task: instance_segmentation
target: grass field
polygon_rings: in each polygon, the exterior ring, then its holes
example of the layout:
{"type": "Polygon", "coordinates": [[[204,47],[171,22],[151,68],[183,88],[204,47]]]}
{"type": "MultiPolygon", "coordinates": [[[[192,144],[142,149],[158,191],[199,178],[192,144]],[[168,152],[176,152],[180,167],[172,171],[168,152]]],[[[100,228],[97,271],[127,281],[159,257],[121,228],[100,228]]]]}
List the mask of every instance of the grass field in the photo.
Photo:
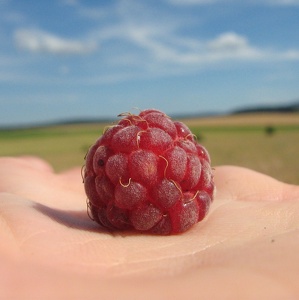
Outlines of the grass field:
{"type": "MultiPolygon", "coordinates": [[[[244,115],[226,116],[209,118],[184,120],[198,137],[199,141],[209,150],[213,166],[229,164],[247,167],[269,175],[288,183],[299,184],[299,114],[254,114],[252,115],[244,115]]],[[[66,125],[26,129],[0,131],[0,156],[37,155],[49,161],[57,172],[71,167],[83,165],[86,151],[102,132],[106,124],[83,124],[81,125],[66,125]]]]}

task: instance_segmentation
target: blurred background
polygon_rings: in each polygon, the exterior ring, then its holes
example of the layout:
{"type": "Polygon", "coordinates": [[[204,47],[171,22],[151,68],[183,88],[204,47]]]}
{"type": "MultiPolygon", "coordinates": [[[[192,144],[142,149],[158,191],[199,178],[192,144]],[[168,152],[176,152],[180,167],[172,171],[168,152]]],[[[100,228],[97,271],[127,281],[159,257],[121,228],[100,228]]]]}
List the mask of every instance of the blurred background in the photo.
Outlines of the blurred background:
{"type": "Polygon", "coordinates": [[[175,118],[184,120],[196,133],[199,139],[210,151],[214,164],[235,164],[255,169],[287,182],[299,184],[299,112],[299,33],[299,0],[293,0],[136,0],[112,0],[106,1],[84,0],[0,0],[0,155],[38,155],[49,160],[57,171],[83,163],[84,154],[108,122],[121,112],[128,111],[139,112],[134,109],[156,108],[175,118]]]}

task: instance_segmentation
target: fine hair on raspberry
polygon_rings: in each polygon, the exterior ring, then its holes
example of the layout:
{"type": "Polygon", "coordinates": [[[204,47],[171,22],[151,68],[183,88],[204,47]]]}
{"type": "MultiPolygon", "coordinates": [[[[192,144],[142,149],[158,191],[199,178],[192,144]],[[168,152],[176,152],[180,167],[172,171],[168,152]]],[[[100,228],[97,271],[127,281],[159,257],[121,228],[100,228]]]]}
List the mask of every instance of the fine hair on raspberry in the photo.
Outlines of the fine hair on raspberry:
{"type": "Polygon", "coordinates": [[[194,225],[204,219],[207,214],[214,195],[214,184],[210,157],[206,149],[196,141],[195,137],[187,126],[182,122],[174,121],[161,111],[154,109],[142,110],[138,115],[127,113],[123,113],[118,116],[122,119],[115,125],[107,127],[99,138],[90,148],[85,158],[85,165],[83,175],[84,184],[90,217],[103,227],[112,230],[134,230],[141,232],[165,235],[183,233],[194,225]]]}

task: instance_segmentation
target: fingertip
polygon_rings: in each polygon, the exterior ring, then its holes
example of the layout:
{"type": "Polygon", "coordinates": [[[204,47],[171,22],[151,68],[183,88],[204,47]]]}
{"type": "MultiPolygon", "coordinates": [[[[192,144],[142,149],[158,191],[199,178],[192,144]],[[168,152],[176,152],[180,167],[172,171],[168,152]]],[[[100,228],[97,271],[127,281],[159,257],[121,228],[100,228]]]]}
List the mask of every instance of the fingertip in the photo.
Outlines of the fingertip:
{"type": "Polygon", "coordinates": [[[228,198],[241,201],[280,201],[285,199],[284,192],[287,184],[283,183],[272,177],[247,168],[235,166],[220,166],[215,168],[215,184],[217,188],[217,195],[221,198],[228,198]]]}

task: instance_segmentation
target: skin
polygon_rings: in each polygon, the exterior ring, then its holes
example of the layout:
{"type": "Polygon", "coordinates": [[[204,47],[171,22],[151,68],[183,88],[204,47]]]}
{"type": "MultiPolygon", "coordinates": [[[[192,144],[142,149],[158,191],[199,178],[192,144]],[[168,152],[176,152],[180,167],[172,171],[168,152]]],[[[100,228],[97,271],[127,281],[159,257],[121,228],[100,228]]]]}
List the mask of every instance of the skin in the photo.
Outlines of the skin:
{"type": "Polygon", "coordinates": [[[217,166],[214,171],[217,194],[207,217],[184,234],[172,236],[158,236],[128,232],[108,232],[102,229],[86,215],[86,200],[79,168],[56,174],[46,162],[36,157],[22,157],[20,158],[0,158],[0,299],[132,299],[139,296],[144,299],[219,299],[299,299],[299,186],[287,185],[267,176],[244,168],[229,166],[217,166]]]}

